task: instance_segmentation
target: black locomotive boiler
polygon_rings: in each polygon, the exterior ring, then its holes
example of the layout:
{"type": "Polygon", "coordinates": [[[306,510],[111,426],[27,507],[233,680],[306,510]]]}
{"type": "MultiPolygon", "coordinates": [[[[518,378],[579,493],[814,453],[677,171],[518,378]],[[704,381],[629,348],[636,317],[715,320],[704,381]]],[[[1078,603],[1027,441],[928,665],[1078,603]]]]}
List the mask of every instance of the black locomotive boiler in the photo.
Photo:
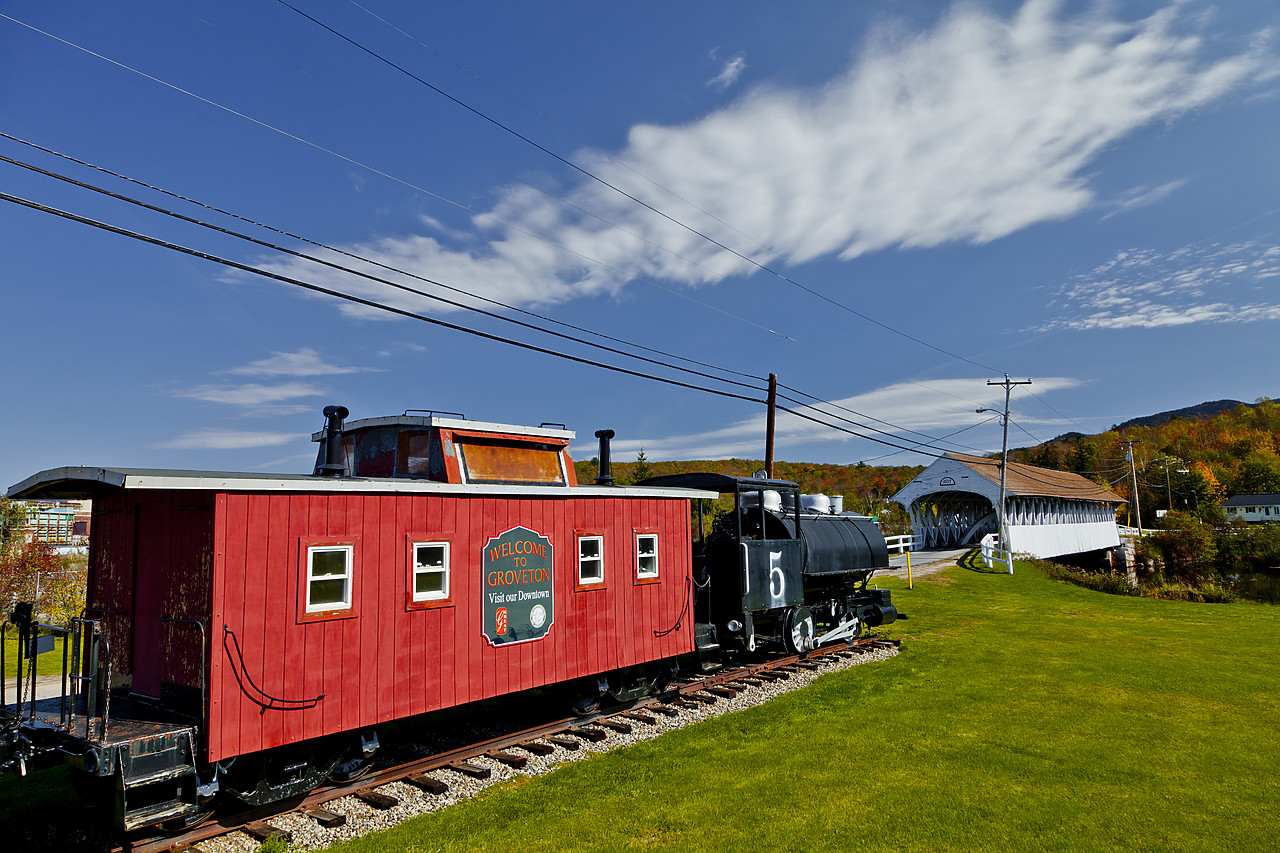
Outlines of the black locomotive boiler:
{"type": "MultiPolygon", "coordinates": [[[[879,529],[869,517],[830,511],[826,496],[801,494],[798,484],[790,481],[701,473],[649,478],[645,486],[695,489],[732,497],[733,507],[715,514],[705,535],[693,542],[696,635],[702,653],[723,647],[753,652],[764,641],[797,653],[829,643],[854,639],[866,628],[889,624],[900,618],[888,590],[869,588],[872,573],[889,565],[887,546],[879,529]]],[[[707,530],[703,501],[698,502],[698,530],[707,530]]]]}

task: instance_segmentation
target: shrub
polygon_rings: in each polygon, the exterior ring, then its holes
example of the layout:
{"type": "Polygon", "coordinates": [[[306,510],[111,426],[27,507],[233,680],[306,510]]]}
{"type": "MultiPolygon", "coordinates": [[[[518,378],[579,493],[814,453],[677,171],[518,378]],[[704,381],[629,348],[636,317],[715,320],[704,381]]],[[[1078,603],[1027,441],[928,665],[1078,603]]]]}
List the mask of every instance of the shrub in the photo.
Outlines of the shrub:
{"type": "Polygon", "coordinates": [[[1159,550],[1163,565],[1163,573],[1165,578],[1197,587],[1202,581],[1218,576],[1215,564],[1217,548],[1212,529],[1190,514],[1182,512],[1170,512],[1161,521],[1162,529],[1149,537],[1153,546],[1159,550]]]}
{"type": "Polygon", "coordinates": [[[1032,566],[1051,579],[1060,580],[1100,592],[1117,595],[1134,595],[1135,591],[1130,585],[1126,574],[1114,570],[1108,571],[1093,572],[1076,569],[1045,560],[1033,559],[1029,561],[1032,566]]]}

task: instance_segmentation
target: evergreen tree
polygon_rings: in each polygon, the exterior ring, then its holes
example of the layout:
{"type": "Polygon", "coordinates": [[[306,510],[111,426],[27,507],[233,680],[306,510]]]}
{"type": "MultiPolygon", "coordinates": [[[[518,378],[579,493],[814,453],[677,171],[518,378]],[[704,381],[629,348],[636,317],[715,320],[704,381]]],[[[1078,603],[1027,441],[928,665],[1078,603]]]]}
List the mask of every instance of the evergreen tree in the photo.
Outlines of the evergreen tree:
{"type": "Polygon", "coordinates": [[[632,469],[630,479],[631,484],[638,484],[654,475],[652,467],[648,462],[642,445],[637,454],[636,461],[632,469]]]}

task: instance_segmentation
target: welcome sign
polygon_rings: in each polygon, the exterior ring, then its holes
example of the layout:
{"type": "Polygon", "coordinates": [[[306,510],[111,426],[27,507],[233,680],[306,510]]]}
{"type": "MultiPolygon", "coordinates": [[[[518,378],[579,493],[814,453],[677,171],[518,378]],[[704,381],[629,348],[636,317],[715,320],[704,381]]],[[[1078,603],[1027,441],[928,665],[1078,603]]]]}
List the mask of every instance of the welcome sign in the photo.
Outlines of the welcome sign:
{"type": "Polygon", "coordinates": [[[550,539],[522,526],[513,528],[489,540],[484,548],[482,558],[483,584],[482,611],[482,632],[492,646],[542,639],[546,636],[553,622],[554,610],[554,590],[553,549],[550,539]]]}

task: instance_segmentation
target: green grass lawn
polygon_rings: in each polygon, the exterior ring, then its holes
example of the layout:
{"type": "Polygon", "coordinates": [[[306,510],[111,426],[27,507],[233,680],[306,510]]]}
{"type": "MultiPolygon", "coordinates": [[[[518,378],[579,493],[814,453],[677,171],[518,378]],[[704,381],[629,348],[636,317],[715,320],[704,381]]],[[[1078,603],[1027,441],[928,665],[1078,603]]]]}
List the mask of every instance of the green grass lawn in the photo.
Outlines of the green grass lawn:
{"type": "MultiPolygon", "coordinates": [[[[37,656],[37,675],[61,675],[63,665],[63,649],[64,639],[58,636],[55,640],[55,648],[51,651],[37,656]]],[[[15,677],[17,673],[17,657],[18,647],[17,632],[14,627],[10,625],[4,644],[4,678],[9,679],[15,677]]],[[[24,670],[24,679],[28,673],[24,670]]]]}
{"type": "Polygon", "coordinates": [[[906,585],[889,579],[897,604],[911,618],[882,632],[902,640],[901,654],[891,661],[852,668],[758,708],[732,714],[645,743],[568,765],[553,775],[490,789],[483,797],[333,849],[348,851],[778,850],[999,851],[1265,850],[1280,847],[1280,612],[1271,606],[1190,604],[1104,595],[1046,579],[1025,565],[1012,575],[959,568],[906,585]]]}

